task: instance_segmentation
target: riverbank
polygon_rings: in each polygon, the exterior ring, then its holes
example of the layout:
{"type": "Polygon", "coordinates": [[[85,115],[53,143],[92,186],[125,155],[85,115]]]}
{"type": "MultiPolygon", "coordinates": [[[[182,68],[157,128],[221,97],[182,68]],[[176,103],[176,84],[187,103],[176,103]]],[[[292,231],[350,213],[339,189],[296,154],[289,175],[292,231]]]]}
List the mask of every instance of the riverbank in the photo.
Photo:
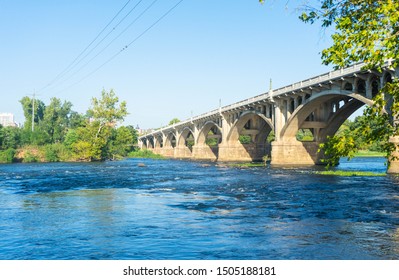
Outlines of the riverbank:
{"type": "Polygon", "coordinates": [[[365,150],[359,150],[355,155],[355,157],[385,157],[386,154],[382,152],[373,151],[365,150]]]}
{"type": "Polygon", "coordinates": [[[377,177],[382,176],[386,176],[386,173],[375,172],[363,171],[355,171],[335,170],[326,170],[324,171],[316,171],[315,174],[319,175],[336,176],[347,177],[360,176],[377,177]]]}
{"type": "MultiPolygon", "coordinates": [[[[0,163],[11,163],[52,162],[79,162],[83,161],[78,158],[62,144],[50,144],[52,145],[38,146],[31,145],[16,149],[9,149],[0,151],[0,163]]],[[[138,150],[132,151],[127,155],[127,158],[137,158],[160,159],[165,159],[163,155],[156,154],[149,150],[138,150]]],[[[247,162],[243,163],[234,163],[228,164],[228,166],[241,168],[260,167],[265,166],[265,162],[247,162]]],[[[355,154],[355,157],[385,157],[384,153],[366,150],[362,150],[355,154]]],[[[119,157],[117,157],[112,160],[119,159],[119,157]]]]}

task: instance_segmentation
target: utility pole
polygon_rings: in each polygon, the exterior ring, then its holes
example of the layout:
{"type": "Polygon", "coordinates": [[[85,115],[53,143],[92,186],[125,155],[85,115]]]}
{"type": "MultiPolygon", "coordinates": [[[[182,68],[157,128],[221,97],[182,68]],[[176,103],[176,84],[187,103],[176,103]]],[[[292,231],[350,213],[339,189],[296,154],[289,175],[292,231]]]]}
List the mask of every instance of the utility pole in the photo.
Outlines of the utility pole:
{"type": "Polygon", "coordinates": [[[35,108],[35,90],[33,94],[32,105],[32,132],[34,132],[34,124],[35,108]]]}

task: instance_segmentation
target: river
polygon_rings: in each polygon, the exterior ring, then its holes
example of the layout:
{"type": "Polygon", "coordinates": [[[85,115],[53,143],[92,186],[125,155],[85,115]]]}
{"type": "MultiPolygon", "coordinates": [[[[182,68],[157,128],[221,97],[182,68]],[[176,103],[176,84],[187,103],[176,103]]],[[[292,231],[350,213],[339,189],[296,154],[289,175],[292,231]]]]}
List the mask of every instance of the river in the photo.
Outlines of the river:
{"type": "MultiPolygon", "coordinates": [[[[193,260],[216,259],[399,259],[399,179],[393,176],[375,177],[338,177],[317,175],[312,172],[317,168],[256,168],[242,169],[198,162],[171,160],[128,159],[121,161],[90,163],[0,164],[0,259],[96,259],[189,259],[193,260]]],[[[343,160],[338,169],[385,171],[384,158],[357,158],[349,162],[343,160]]]]}

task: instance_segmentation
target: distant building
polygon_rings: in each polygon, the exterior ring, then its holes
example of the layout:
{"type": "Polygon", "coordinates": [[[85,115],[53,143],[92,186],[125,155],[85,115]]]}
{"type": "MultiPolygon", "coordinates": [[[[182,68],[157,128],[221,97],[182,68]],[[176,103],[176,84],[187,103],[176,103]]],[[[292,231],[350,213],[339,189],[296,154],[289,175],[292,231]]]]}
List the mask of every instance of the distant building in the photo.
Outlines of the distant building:
{"type": "Polygon", "coordinates": [[[140,135],[144,135],[150,133],[154,131],[154,129],[141,129],[138,124],[135,129],[138,133],[140,135]]]}
{"type": "Polygon", "coordinates": [[[11,113],[0,113],[0,125],[2,125],[4,127],[10,126],[15,127],[19,126],[15,123],[14,119],[14,115],[11,113]]]}

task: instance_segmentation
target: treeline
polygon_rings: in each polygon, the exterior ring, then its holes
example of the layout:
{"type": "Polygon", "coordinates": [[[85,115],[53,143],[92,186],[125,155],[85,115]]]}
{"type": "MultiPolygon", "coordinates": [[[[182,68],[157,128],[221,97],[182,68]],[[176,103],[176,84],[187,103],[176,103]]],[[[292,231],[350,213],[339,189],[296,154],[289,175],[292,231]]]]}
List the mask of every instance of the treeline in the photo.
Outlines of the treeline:
{"type": "Polygon", "coordinates": [[[47,106],[41,100],[24,97],[20,100],[23,109],[25,120],[23,127],[0,127],[0,162],[33,162],[38,161],[45,162],[68,161],[94,161],[124,157],[133,150],[137,142],[138,132],[131,126],[118,126],[127,115],[126,102],[120,102],[112,89],[108,93],[103,89],[100,99],[92,98],[90,107],[84,115],[72,110],[72,103],[68,101],[62,101],[57,98],[52,98],[47,106]]]}
{"type": "Polygon", "coordinates": [[[353,121],[349,120],[346,120],[337,132],[335,136],[338,137],[351,138],[354,146],[358,147],[357,151],[358,150],[364,150],[376,152],[385,152],[384,148],[388,141],[383,139],[376,140],[372,142],[368,140],[365,134],[360,133],[355,137],[353,137],[355,131],[362,130],[363,127],[376,128],[381,125],[374,121],[368,122],[365,116],[357,116],[353,121]],[[367,122],[367,126],[363,124],[367,122]]]}

